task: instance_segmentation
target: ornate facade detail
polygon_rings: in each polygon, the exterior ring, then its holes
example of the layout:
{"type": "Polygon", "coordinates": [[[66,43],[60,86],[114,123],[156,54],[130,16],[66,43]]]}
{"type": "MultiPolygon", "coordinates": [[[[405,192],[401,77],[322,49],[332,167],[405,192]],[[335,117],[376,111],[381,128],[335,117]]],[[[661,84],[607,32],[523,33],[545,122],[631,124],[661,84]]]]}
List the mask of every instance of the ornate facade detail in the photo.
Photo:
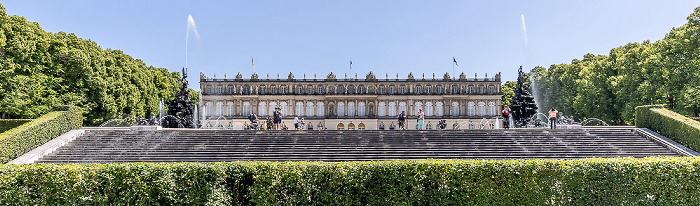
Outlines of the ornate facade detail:
{"type": "Polygon", "coordinates": [[[377,80],[375,74],[371,73],[373,72],[371,70],[366,76],[366,81],[375,81],[377,80]]]}
{"type": "Polygon", "coordinates": [[[451,80],[450,74],[449,73],[445,73],[443,76],[443,80],[447,81],[451,80]]]}
{"type": "Polygon", "coordinates": [[[326,80],[327,81],[332,81],[336,80],[336,75],[332,72],[328,74],[326,80]]]}
{"type": "Polygon", "coordinates": [[[290,72],[288,76],[288,81],[294,81],[294,76],[292,72],[290,72]]]}
{"type": "Polygon", "coordinates": [[[258,74],[254,73],[251,75],[251,80],[258,80],[258,74]]]}
{"type": "Polygon", "coordinates": [[[408,75],[408,80],[415,80],[414,76],[411,71],[408,75]]]}
{"type": "Polygon", "coordinates": [[[241,73],[239,71],[238,73],[235,77],[236,80],[242,80],[243,78],[241,73]]]}
{"type": "Polygon", "coordinates": [[[462,72],[459,77],[459,80],[466,80],[467,79],[465,74],[462,72]]]}

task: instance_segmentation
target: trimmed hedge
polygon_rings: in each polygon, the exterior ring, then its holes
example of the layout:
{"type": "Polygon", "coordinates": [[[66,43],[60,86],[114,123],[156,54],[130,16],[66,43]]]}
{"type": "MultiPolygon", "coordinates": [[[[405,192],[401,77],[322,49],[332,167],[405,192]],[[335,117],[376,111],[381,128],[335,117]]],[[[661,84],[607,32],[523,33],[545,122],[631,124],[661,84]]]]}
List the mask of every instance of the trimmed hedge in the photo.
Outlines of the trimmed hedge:
{"type": "Polygon", "coordinates": [[[23,124],[31,121],[31,119],[0,119],[0,133],[2,133],[6,131],[19,126],[23,124]]]}
{"type": "Polygon", "coordinates": [[[70,107],[63,111],[52,112],[26,123],[0,134],[0,148],[3,148],[0,152],[0,163],[4,164],[41,145],[73,129],[79,129],[82,125],[82,116],[78,107],[70,107]]]}
{"type": "Polygon", "coordinates": [[[321,162],[242,162],[220,163],[158,163],[47,165],[0,165],[0,204],[37,205],[194,205],[208,204],[216,205],[485,205],[700,205],[700,158],[682,157],[658,157],[641,159],[627,158],[558,160],[436,160],[327,163],[321,162]]]}
{"type": "Polygon", "coordinates": [[[636,117],[635,121],[637,127],[643,128],[647,128],[665,136],[695,151],[700,151],[700,122],[694,120],[664,108],[662,105],[647,105],[645,106],[639,106],[635,108],[636,117]]]}

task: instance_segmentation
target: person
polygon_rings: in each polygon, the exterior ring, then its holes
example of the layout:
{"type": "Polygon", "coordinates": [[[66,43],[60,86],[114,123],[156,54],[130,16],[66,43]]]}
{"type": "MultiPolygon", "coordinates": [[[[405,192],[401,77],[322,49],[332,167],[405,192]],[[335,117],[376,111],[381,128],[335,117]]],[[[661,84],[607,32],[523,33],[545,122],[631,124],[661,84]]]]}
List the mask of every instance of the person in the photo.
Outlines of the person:
{"type": "Polygon", "coordinates": [[[273,128],[274,130],[278,130],[280,129],[281,119],[281,111],[279,107],[277,107],[273,113],[273,124],[274,122],[273,128]]]}
{"type": "Polygon", "coordinates": [[[406,119],[405,111],[402,111],[398,118],[399,129],[401,130],[405,130],[405,117],[406,119]]]}
{"type": "Polygon", "coordinates": [[[509,129],[509,116],[511,111],[508,105],[506,105],[503,110],[502,113],[504,129],[509,129]]]}
{"type": "Polygon", "coordinates": [[[552,129],[556,129],[556,120],[558,111],[556,109],[552,108],[549,111],[550,128],[552,129]]]}
{"type": "Polygon", "coordinates": [[[424,118],[424,114],[422,109],[419,109],[419,112],[417,114],[417,125],[418,123],[417,128],[418,130],[422,130],[423,128],[424,118]]]}
{"type": "Polygon", "coordinates": [[[295,116],[294,121],[294,125],[296,130],[298,130],[299,129],[298,124],[299,120],[298,116],[299,115],[295,116]]]}
{"type": "Polygon", "coordinates": [[[301,118],[300,123],[299,121],[300,129],[300,130],[304,130],[305,128],[305,123],[304,118],[301,118]]]}
{"type": "Polygon", "coordinates": [[[266,121],[266,126],[268,127],[265,127],[269,130],[275,129],[274,128],[274,122],[273,117],[268,116],[267,120],[266,121]]]}

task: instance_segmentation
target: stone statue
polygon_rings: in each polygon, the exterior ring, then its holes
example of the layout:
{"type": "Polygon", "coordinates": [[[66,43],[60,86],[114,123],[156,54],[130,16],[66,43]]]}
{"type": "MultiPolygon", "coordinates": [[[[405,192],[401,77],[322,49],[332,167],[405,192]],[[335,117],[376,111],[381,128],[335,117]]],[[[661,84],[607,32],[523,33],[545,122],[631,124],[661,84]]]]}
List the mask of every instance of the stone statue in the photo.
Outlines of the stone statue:
{"type": "Polygon", "coordinates": [[[195,127],[193,119],[194,115],[194,102],[190,99],[191,97],[189,92],[187,89],[188,85],[188,81],[186,80],[187,74],[185,68],[183,68],[183,79],[182,84],[179,91],[176,96],[168,105],[168,114],[165,118],[162,126],[168,128],[193,128],[195,127]]]}
{"type": "Polygon", "coordinates": [[[513,119],[514,127],[540,126],[541,122],[536,117],[538,107],[535,105],[534,97],[530,94],[528,86],[524,85],[524,73],[522,70],[522,66],[519,67],[518,74],[519,74],[515,94],[512,98],[510,107],[513,119]]]}

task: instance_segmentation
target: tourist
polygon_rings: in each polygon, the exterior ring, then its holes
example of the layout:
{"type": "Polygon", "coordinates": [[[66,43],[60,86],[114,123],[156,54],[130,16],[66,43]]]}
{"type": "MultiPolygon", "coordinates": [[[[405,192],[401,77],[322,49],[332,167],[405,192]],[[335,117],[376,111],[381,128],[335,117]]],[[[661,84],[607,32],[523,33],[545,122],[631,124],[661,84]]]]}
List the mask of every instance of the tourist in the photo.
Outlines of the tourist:
{"type": "Polygon", "coordinates": [[[399,129],[401,130],[405,130],[405,117],[406,119],[405,111],[402,111],[398,118],[399,129]]]}
{"type": "Polygon", "coordinates": [[[505,105],[503,111],[502,110],[503,121],[504,129],[509,129],[509,116],[511,111],[508,105],[505,105]]]}
{"type": "Polygon", "coordinates": [[[273,121],[274,125],[273,128],[274,130],[278,130],[280,129],[281,119],[281,110],[278,106],[273,113],[273,121]]]}
{"type": "Polygon", "coordinates": [[[294,125],[296,130],[298,130],[299,129],[298,124],[299,120],[298,116],[299,115],[295,116],[294,121],[294,125]]]}
{"type": "Polygon", "coordinates": [[[301,130],[305,129],[305,123],[304,118],[301,118],[300,122],[299,123],[300,127],[298,128],[301,130]]]}
{"type": "Polygon", "coordinates": [[[424,119],[424,114],[422,109],[419,109],[419,112],[417,114],[417,128],[418,130],[422,130],[423,129],[424,119]]]}
{"type": "Polygon", "coordinates": [[[550,128],[552,129],[556,129],[556,120],[558,111],[556,109],[552,108],[549,111],[550,128]]]}

